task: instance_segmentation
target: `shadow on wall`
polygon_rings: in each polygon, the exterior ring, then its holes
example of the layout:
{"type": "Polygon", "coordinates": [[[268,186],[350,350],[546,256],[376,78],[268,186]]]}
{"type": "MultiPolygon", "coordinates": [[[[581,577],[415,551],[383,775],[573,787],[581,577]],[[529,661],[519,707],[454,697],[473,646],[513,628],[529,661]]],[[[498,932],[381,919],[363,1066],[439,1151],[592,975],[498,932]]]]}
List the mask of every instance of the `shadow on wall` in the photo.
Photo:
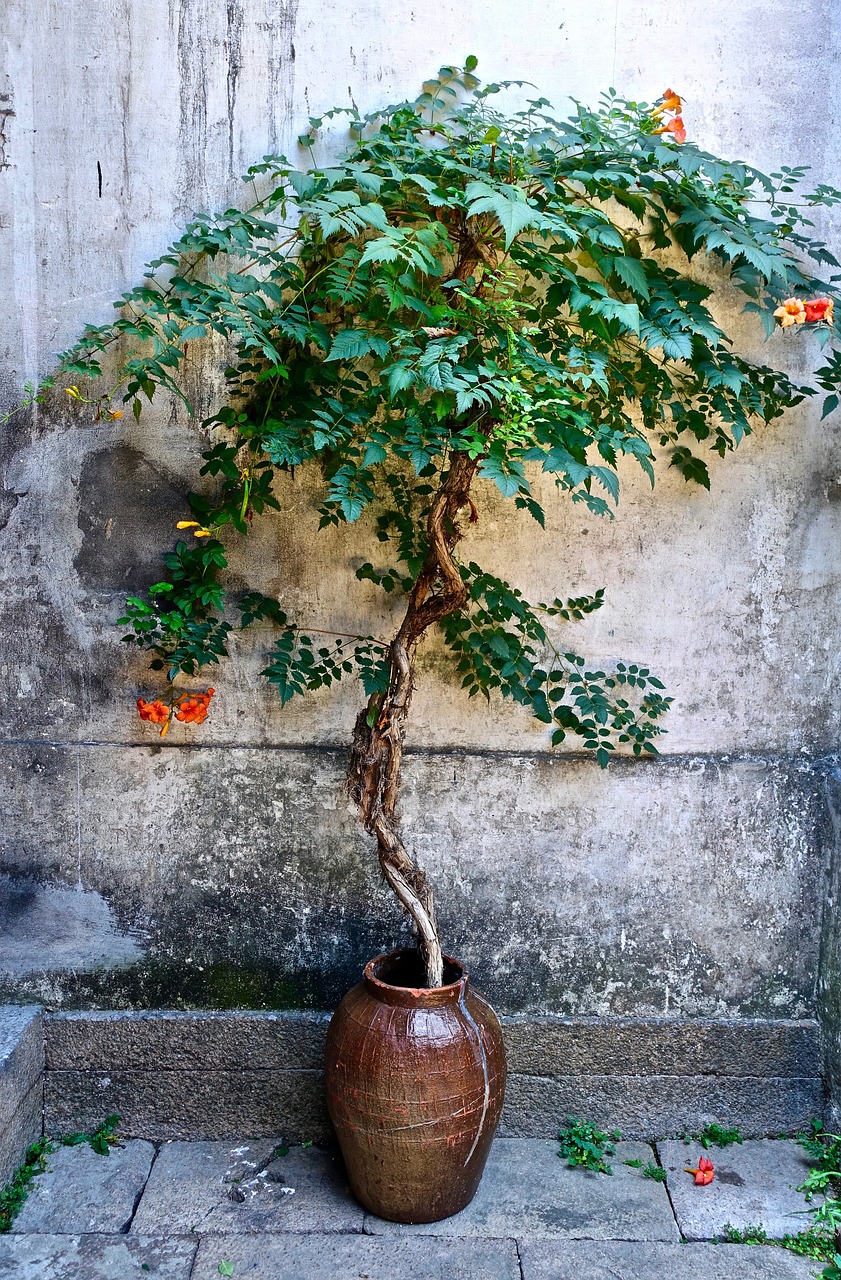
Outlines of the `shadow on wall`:
{"type": "Polygon", "coordinates": [[[14,879],[0,876],[0,983],[24,979],[53,970],[73,971],[130,965],[143,957],[144,952],[136,938],[121,931],[108,904],[100,894],[91,890],[43,885],[29,879],[14,879]]]}

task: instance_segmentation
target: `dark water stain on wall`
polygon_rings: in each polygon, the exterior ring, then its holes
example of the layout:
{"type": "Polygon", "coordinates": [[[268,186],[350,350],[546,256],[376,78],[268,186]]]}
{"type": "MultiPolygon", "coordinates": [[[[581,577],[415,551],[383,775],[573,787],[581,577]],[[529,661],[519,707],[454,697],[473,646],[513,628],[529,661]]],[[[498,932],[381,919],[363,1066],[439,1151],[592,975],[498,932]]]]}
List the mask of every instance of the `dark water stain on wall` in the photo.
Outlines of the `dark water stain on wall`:
{"type": "Polygon", "coordinates": [[[185,512],[185,484],[127,444],[88,454],[81,468],[78,523],[83,535],[82,545],[73,562],[80,579],[89,590],[103,592],[143,590],[161,577],[161,554],[165,539],[169,544],[175,523],[185,512]]]}
{"type": "Polygon", "coordinates": [[[238,82],[242,66],[242,43],[243,13],[240,0],[227,0],[226,13],[227,26],[226,35],[227,72],[228,158],[229,177],[234,180],[239,176],[235,162],[234,129],[238,82]]]}
{"type": "Polygon", "coordinates": [[[269,0],[268,9],[269,14],[268,31],[269,42],[268,59],[267,112],[269,124],[269,143],[272,151],[277,151],[285,127],[292,122],[295,67],[294,37],[296,29],[299,0],[269,0]]]}
{"type": "Polygon", "coordinates": [[[206,161],[208,126],[208,45],[211,37],[212,25],[206,0],[179,0],[177,16],[177,56],[180,84],[179,148],[182,162],[181,205],[176,212],[180,217],[191,215],[208,204],[206,161]]]}
{"type": "Polygon", "coordinates": [[[121,930],[108,904],[99,893],[83,888],[40,884],[33,879],[0,876],[0,981],[24,980],[49,970],[61,972],[96,971],[136,963],[143,954],[137,938],[121,930]]]}

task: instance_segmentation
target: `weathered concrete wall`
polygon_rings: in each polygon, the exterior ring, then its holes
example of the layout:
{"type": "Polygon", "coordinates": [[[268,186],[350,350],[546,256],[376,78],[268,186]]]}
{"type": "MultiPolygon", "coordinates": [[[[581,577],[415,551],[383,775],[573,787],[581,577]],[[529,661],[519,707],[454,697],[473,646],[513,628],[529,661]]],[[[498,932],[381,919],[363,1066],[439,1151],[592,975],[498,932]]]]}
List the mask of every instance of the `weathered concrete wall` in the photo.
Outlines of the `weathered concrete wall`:
{"type": "MultiPolygon", "coordinates": [[[[423,753],[409,757],[403,808],[415,847],[438,885],[443,935],[501,1010],[563,1013],[799,1017],[813,1012],[823,888],[821,841],[825,821],[808,767],[761,760],[726,764],[680,758],[642,766],[620,761],[605,775],[591,764],[536,756],[423,753]]],[[[2,795],[7,827],[24,833],[6,865],[53,886],[48,892],[16,879],[6,899],[12,938],[4,963],[11,995],[30,993],[47,1002],[177,1004],[331,1007],[368,957],[403,935],[400,913],[379,881],[354,815],[341,795],[342,753],[272,748],[26,747],[7,750],[13,790],[2,795]],[[26,778],[26,816],[17,809],[20,778],[26,778]],[[95,910],[100,900],[80,886],[96,887],[112,911],[95,910]],[[109,959],[119,970],[104,976],[94,971],[109,959]],[[54,912],[40,907],[47,892],[54,912]]]]}
{"type": "MultiPolygon", "coordinates": [[[[656,493],[629,473],[616,521],[601,522],[552,501],[547,533],[519,529],[509,508],[485,494],[469,553],[537,598],[607,587],[608,607],[569,633],[569,643],[598,661],[644,660],[676,696],[661,763],[618,763],[607,775],[569,755],[549,760],[544,735],[511,707],[471,705],[448,684],[442,655],[430,648],[416,702],[404,808],[412,841],[437,880],[445,935],[504,1009],[595,1014],[797,1017],[816,1013],[819,925],[831,852],[821,759],[837,747],[841,505],[836,429],[807,405],[713,466],[711,497],[666,474],[656,493]]],[[[197,733],[176,727],[164,747],[132,717],[132,700],[151,684],[114,629],[125,591],[152,581],[205,445],[200,428],[163,403],[136,425],[97,426],[63,403],[5,429],[0,507],[0,692],[2,707],[0,871],[6,874],[3,992],[61,1003],[329,1004],[372,950],[401,939],[403,928],[340,793],[341,757],[360,695],[350,687],[280,711],[259,681],[260,637],[236,642],[208,723],[197,733]]],[[[568,94],[592,101],[607,84],[651,100],[669,83],[686,94],[689,129],[705,144],[765,166],[811,162],[828,181],[839,179],[835,62],[841,18],[831,3],[633,5],[627,0],[409,5],[266,0],[125,0],[118,11],[89,0],[71,6],[13,0],[7,5],[0,106],[0,274],[13,296],[0,315],[0,388],[10,404],[24,379],[49,371],[52,352],[110,314],[110,303],[193,212],[240,200],[239,172],[268,149],[293,147],[303,121],[352,93],[362,109],[412,93],[429,69],[474,51],[486,78],[525,75],[560,105],[568,94]]],[[[314,481],[295,482],[280,495],[295,520],[268,520],[251,541],[258,582],[310,624],[387,633],[390,607],[351,571],[372,553],[369,525],[315,541],[314,481]]],[[[807,375],[814,351],[778,337],[768,349],[745,327],[746,349],[807,375]]],[[[198,363],[191,377],[200,416],[219,393],[218,371],[198,363]]]]}

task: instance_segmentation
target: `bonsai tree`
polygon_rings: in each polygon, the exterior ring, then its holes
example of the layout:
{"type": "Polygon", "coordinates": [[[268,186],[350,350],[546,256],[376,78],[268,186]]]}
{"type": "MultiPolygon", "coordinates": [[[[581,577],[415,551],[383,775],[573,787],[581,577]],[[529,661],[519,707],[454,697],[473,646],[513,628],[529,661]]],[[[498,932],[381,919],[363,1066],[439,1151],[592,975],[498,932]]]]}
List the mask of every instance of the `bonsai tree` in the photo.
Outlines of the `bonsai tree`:
{"type": "MultiPolygon", "coordinates": [[[[210,491],[190,494],[184,539],[165,557],[166,577],[126,606],[127,640],[147,650],[170,690],[137,706],[165,734],[172,720],[201,724],[213,694],[175,688],[223,658],[233,625],[273,624],[278,635],[264,672],[282,703],[350,675],[360,678],[367,698],[353,729],[348,785],[387,881],[414,922],[429,986],[442,983],[442,955],[430,884],[406,847],[398,813],[403,752],[419,644],[435,628],[452,657],[453,677],[472,695],[510,697],[547,726],[554,746],[571,737],[604,767],[615,750],[652,754],[670,698],[647,668],[624,663],[596,671],[558,640],[554,628],[602,607],[604,592],[536,604],[471,559],[467,534],[478,516],[473,493],[489,485],[531,521],[545,521],[529,475],[549,473],[562,497],[607,518],[618,501],[623,458],[642,469],[653,486],[656,465],[678,468],[687,481],[709,488],[705,449],[725,456],[755,429],[815,392],[741,356],[708,306],[711,290],[697,278],[695,263],[708,258],[770,332],[816,328],[823,344],[833,335],[834,283],[813,277],[802,263],[837,266],[824,245],[809,238],[808,208],[841,200],[828,186],[794,199],[802,169],[766,176],[742,163],[724,163],[687,142],[679,97],[669,89],[652,108],[609,93],[596,111],[577,106],[570,120],[558,120],[544,97],[507,116],[493,104],[503,85],[480,86],[473,57],[462,68],[444,67],[417,98],[365,116],[349,110],[352,143],[341,159],[318,162],[319,118],[298,141],[310,157],[305,168],[269,155],[245,175],[265,192],[248,210],[198,217],[118,303],[118,319],[85,335],[59,359],[67,394],[113,420],[163,391],[186,400],[179,376],[188,346],[219,335],[228,360],[226,400],[205,423],[216,435],[202,457],[210,491]],[[227,540],[247,537],[253,517],[279,506],[272,481],[306,464],[321,469],[320,527],[367,520],[380,550],[356,574],[403,598],[402,618],[390,642],[333,635],[327,645],[276,600],[253,590],[229,602],[224,583],[227,540]],[[112,382],[85,395],[77,384],[107,373],[112,382]]],[[[833,353],[817,375],[828,413],[836,406],[841,357],[833,353]]]]}

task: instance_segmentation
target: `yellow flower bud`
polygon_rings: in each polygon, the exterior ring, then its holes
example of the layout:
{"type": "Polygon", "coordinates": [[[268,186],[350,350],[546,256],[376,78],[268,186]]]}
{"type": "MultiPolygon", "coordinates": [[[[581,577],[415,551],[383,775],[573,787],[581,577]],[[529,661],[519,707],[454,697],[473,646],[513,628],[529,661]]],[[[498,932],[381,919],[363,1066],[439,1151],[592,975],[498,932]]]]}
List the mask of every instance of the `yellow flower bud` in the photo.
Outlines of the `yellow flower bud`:
{"type": "Polygon", "coordinates": [[[200,528],[199,522],[195,521],[179,521],[176,525],[177,529],[181,530],[189,528],[200,528]]]}

